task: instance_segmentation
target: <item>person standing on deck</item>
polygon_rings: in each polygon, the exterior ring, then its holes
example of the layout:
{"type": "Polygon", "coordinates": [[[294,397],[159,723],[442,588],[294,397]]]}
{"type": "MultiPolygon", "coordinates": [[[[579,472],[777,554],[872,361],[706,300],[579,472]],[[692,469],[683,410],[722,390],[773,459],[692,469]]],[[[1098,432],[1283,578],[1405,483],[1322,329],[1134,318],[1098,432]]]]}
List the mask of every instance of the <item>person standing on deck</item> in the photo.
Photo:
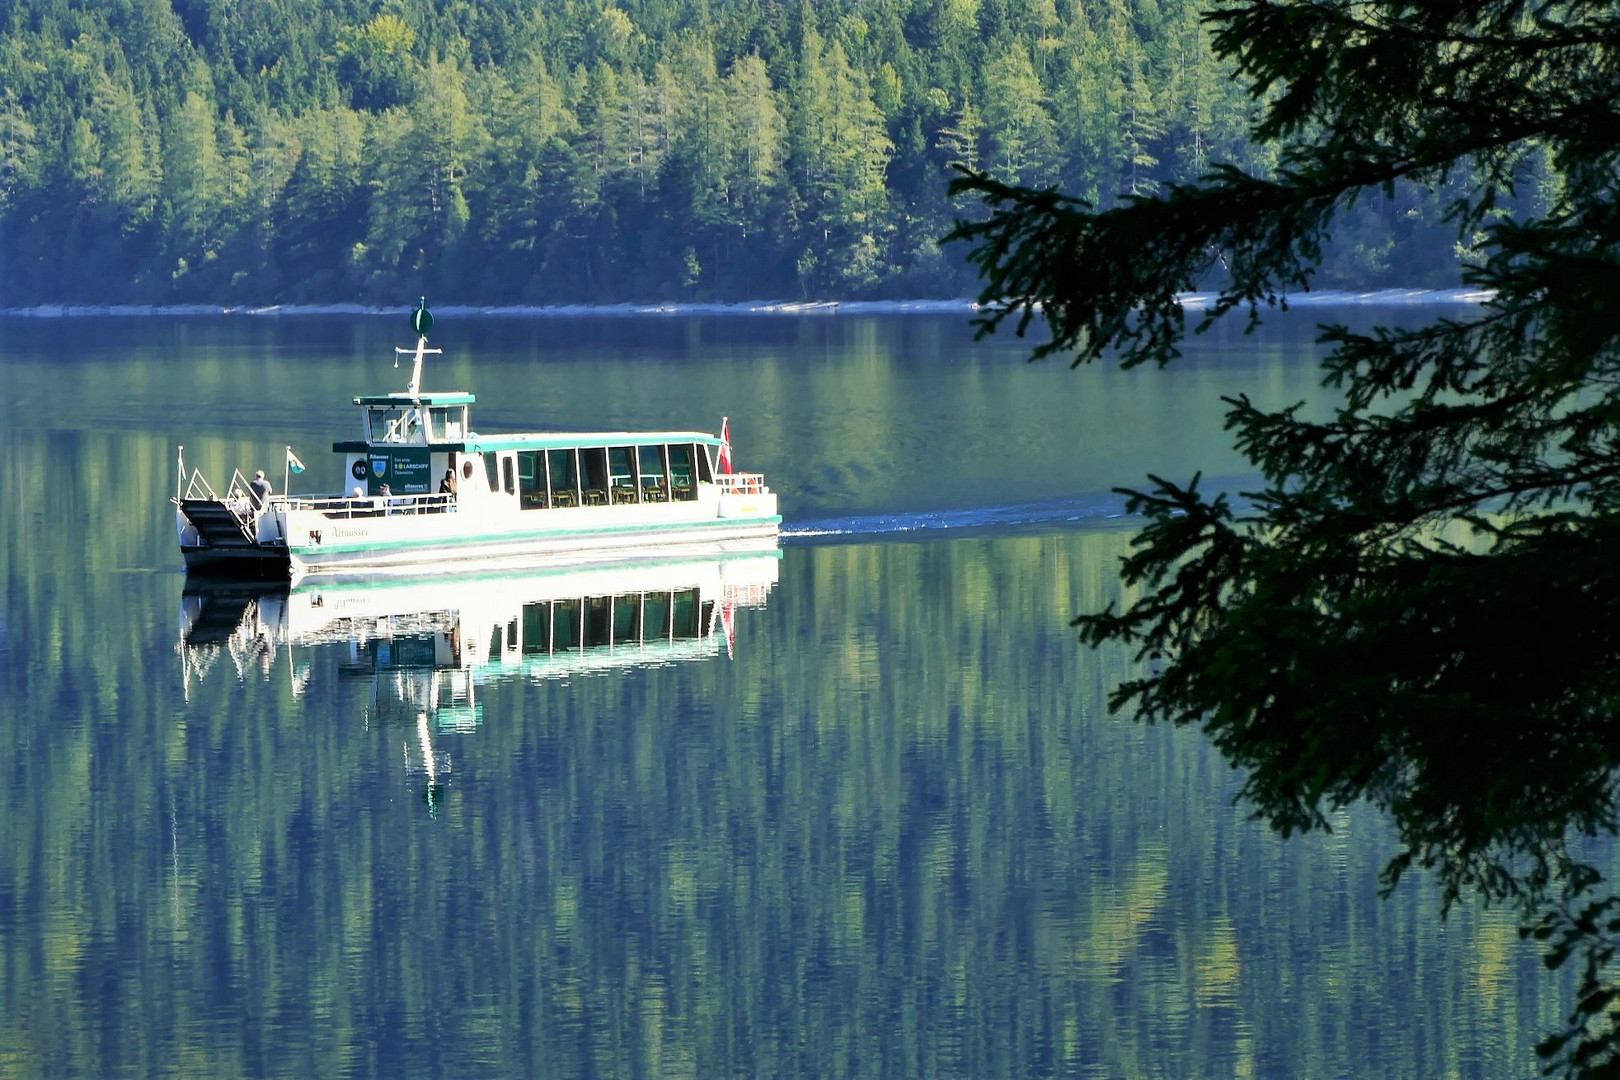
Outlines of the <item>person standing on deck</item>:
{"type": "Polygon", "coordinates": [[[262,470],[258,470],[248,485],[255,512],[262,510],[265,506],[273,491],[272,486],[262,470]]]}

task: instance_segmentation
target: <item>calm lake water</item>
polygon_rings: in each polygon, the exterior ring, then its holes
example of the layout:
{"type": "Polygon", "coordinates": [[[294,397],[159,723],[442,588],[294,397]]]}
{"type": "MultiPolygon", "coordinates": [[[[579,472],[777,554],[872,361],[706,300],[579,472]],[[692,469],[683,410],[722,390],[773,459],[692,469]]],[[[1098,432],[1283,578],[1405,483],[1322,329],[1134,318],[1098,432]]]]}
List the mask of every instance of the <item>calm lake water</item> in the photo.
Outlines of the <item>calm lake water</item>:
{"type": "MultiPolygon", "coordinates": [[[[526,321],[439,317],[426,386],[474,390],[477,429],[731,427],[740,467],[762,470],[781,493],[788,537],[761,580],[703,598],[695,633],[665,649],[599,648],[550,667],[520,649],[461,684],[434,676],[434,629],[460,601],[407,594],[423,621],[334,623],[324,637],[278,637],[279,596],[184,596],[171,508],[176,443],[218,483],[235,465],[280,476],[286,443],[310,466],[294,490],[338,490],[344,479],[329,444],[357,430],[352,396],[403,388],[390,351],[408,338],[405,318],[0,319],[0,763],[0,1076],[765,1077],[1518,1077],[1535,1075],[1534,1043],[1559,1023],[1565,1000],[1505,913],[1464,906],[1442,923],[1433,889],[1414,879],[1381,902],[1375,880],[1391,838],[1374,814],[1341,814],[1331,835],[1280,841],[1231,803],[1240,780],[1197,734],[1109,718],[1104,697],[1131,669],[1127,656],[1078,648],[1067,619],[1119,596],[1116,562],[1129,543],[1110,489],[1153,472],[1241,485],[1242,469],[1221,431],[1220,394],[1319,402],[1309,310],[1266,329],[1199,340],[1170,372],[1031,366],[1014,338],[975,343],[960,317],[649,317],[526,321]]],[[[562,580],[543,588],[586,600],[594,584],[562,580]]],[[[533,581],[494,587],[515,603],[533,581]]]]}

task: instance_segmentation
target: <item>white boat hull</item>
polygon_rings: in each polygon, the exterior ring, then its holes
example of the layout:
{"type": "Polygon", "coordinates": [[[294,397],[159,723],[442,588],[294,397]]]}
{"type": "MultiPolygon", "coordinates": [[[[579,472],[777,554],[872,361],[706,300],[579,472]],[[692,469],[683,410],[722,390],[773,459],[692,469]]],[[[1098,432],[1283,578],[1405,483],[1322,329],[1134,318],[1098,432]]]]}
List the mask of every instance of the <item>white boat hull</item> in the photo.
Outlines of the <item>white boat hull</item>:
{"type": "Polygon", "coordinates": [[[586,566],[642,557],[667,559],[685,554],[731,554],[770,551],[777,545],[780,523],[773,494],[737,506],[738,497],[717,496],[685,504],[571,508],[509,512],[455,508],[418,513],[412,500],[327,500],[275,500],[244,529],[244,536],[218,536],[210,543],[182,508],[178,513],[181,547],[189,570],[293,580],[315,575],[463,570],[468,566],[586,566]]]}

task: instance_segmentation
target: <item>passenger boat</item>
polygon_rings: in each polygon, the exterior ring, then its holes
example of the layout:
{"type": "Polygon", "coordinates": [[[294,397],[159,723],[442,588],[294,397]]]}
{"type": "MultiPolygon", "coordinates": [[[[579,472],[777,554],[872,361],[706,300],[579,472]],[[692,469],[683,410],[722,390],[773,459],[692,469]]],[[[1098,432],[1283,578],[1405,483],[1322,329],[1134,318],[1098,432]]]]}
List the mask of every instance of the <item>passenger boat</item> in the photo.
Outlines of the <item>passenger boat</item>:
{"type": "MultiPolygon", "coordinates": [[[[354,486],[345,494],[289,496],[267,493],[261,475],[258,489],[237,470],[221,496],[199,470],[187,471],[183,445],[177,452],[176,514],[180,548],[188,570],[297,581],[308,575],[462,569],[476,565],[575,565],[692,550],[719,553],[773,550],[781,527],[776,497],[759,473],[733,472],[728,421],[723,419],[720,435],[691,431],[478,434],[471,427],[472,392],[421,392],[423,362],[432,321],[424,299],[411,318],[418,344],[395,353],[414,357],[406,391],[353,398],[361,413],[361,438],[333,443],[354,486]]],[[[288,446],[288,469],[303,467],[288,446]]]]}

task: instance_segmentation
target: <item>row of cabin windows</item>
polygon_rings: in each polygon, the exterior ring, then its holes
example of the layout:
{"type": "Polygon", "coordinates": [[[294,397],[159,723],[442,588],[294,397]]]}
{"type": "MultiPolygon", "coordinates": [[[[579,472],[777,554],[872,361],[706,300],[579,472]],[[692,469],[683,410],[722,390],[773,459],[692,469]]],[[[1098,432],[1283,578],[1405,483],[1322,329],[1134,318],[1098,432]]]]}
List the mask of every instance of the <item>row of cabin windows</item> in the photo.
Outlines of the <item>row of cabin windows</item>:
{"type": "Polygon", "coordinates": [[[491,657],[520,648],[523,655],[545,655],[604,646],[621,646],[702,638],[713,617],[713,602],[701,602],[697,588],[673,592],[654,592],[531,603],[523,606],[521,632],[516,618],[505,629],[504,640],[500,625],[493,629],[491,657]]]}
{"type": "Polygon", "coordinates": [[[698,444],[662,445],[619,446],[520,451],[513,455],[484,454],[490,490],[518,494],[521,508],[528,509],[696,500],[698,482],[713,482],[709,456],[698,444]]]}

